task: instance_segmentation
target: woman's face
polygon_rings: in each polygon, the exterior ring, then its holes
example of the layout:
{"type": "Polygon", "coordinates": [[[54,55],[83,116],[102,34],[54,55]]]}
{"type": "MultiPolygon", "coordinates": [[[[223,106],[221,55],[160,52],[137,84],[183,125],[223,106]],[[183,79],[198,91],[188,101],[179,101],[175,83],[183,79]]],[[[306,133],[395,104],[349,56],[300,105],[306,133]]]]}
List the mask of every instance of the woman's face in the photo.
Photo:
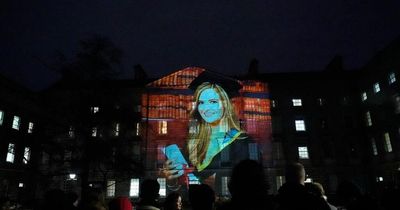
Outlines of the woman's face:
{"type": "Polygon", "coordinates": [[[212,88],[208,88],[203,91],[200,94],[198,101],[198,110],[202,118],[208,123],[213,123],[221,119],[221,118],[223,114],[223,107],[221,99],[217,92],[212,88]]]}

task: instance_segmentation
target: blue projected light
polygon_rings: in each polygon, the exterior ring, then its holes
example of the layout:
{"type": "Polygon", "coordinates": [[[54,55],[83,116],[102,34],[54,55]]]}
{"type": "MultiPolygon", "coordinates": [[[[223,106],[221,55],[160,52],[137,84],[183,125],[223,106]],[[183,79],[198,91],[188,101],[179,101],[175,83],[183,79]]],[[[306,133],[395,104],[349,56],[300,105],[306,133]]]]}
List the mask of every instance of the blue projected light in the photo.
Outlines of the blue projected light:
{"type": "Polygon", "coordinates": [[[198,106],[198,110],[202,118],[208,123],[213,123],[217,121],[218,120],[220,120],[223,114],[223,106],[220,98],[218,94],[214,89],[210,88],[206,89],[200,94],[199,99],[198,106]]]}

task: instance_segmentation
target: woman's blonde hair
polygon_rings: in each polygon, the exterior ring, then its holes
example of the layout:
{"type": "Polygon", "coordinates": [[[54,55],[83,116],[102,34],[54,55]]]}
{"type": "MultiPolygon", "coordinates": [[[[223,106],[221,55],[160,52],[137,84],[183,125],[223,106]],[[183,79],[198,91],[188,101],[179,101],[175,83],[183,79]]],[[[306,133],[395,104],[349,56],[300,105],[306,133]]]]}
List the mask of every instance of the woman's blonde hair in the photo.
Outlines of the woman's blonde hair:
{"type": "Polygon", "coordinates": [[[189,154],[189,159],[191,163],[195,166],[200,165],[205,159],[210,142],[211,130],[211,126],[209,123],[205,122],[198,111],[198,106],[200,94],[205,90],[210,88],[216,91],[220,98],[223,108],[223,113],[219,123],[220,125],[224,125],[225,133],[233,129],[240,131],[240,126],[239,121],[237,118],[230,100],[226,92],[221,86],[207,82],[205,82],[198,86],[194,94],[195,108],[191,111],[190,116],[192,123],[193,128],[196,132],[189,134],[188,142],[187,147],[189,154]]]}

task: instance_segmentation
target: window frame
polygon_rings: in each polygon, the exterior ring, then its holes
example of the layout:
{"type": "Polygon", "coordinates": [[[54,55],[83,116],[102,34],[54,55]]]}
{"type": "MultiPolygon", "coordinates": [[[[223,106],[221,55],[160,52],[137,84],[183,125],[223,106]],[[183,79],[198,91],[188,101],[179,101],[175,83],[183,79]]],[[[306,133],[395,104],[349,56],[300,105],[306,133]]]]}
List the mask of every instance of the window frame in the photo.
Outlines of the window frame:
{"type": "Polygon", "coordinates": [[[298,155],[299,159],[306,160],[310,159],[309,153],[308,146],[298,146],[298,155]]]}
{"type": "Polygon", "coordinates": [[[303,119],[295,119],[295,128],[296,132],[305,132],[306,130],[305,120],[303,119]]]}
{"type": "Polygon", "coordinates": [[[375,82],[377,83],[374,83],[373,88],[375,94],[379,93],[381,90],[379,82],[375,82]]]}
{"type": "Polygon", "coordinates": [[[292,106],[295,107],[302,107],[303,106],[302,101],[302,99],[300,98],[293,98],[292,101],[292,106]]]}

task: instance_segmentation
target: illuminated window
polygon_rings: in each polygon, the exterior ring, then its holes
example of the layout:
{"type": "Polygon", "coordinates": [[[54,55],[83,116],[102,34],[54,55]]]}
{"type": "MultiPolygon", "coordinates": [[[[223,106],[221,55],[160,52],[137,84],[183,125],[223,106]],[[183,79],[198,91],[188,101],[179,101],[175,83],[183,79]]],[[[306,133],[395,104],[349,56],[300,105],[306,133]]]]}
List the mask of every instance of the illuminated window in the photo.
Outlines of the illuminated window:
{"type": "Polygon", "coordinates": [[[319,98],[317,99],[318,103],[319,106],[323,106],[324,104],[324,100],[321,98],[319,98]]]}
{"type": "Polygon", "coordinates": [[[71,125],[68,132],[68,136],[71,138],[74,138],[75,137],[75,133],[73,125],[72,127],[71,125]]]}
{"type": "Polygon", "coordinates": [[[29,122],[28,127],[28,133],[32,133],[33,132],[34,124],[33,122],[29,122]]]}
{"type": "Polygon", "coordinates": [[[24,183],[19,183],[18,186],[19,188],[23,188],[24,187],[24,183]]]}
{"type": "Polygon", "coordinates": [[[305,124],[304,120],[295,120],[295,127],[296,131],[306,131],[305,124]]]}
{"type": "Polygon", "coordinates": [[[276,108],[276,101],[275,100],[271,100],[271,106],[274,108],[276,108]]]}
{"type": "Polygon", "coordinates": [[[107,197],[114,197],[115,195],[116,188],[115,184],[116,186],[116,181],[114,180],[108,180],[107,183],[107,197]]]}
{"type": "Polygon", "coordinates": [[[13,163],[14,163],[15,153],[15,144],[11,143],[8,146],[8,150],[6,160],[6,162],[13,163]]]}
{"type": "Polygon", "coordinates": [[[2,125],[4,120],[4,113],[1,109],[0,111],[0,125],[2,125]]]}
{"type": "Polygon", "coordinates": [[[258,160],[258,150],[257,143],[249,143],[249,159],[254,160],[258,160]]]}
{"type": "Polygon", "coordinates": [[[166,195],[166,179],[164,178],[157,178],[157,180],[160,185],[159,194],[161,197],[165,197],[166,195]]]}
{"type": "Polygon", "coordinates": [[[96,137],[97,135],[98,130],[97,127],[93,127],[92,130],[92,137],[96,137]]]}
{"type": "Polygon", "coordinates": [[[99,112],[99,107],[93,106],[95,107],[91,107],[91,111],[94,115],[95,114],[99,112]]]}
{"type": "Polygon", "coordinates": [[[388,80],[389,84],[394,84],[392,83],[396,82],[396,76],[394,72],[393,72],[389,73],[389,75],[388,80]]]}
{"type": "Polygon", "coordinates": [[[158,121],[158,130],[159,134],[167,134],[167,121],[163,120],[164,121],[158,121]]]}
{"type": "Polygon", "coordinates": [[[31,150],[30,147],[25,147],[24,152],[24,154],[23,163],[26,164],[30,161],[31,154],[31,150]]]}
{"type": "Polygon", "coordinates": [[[300,99],[292,99],[293,106],[302,106],[302,100],[300,99]]]}
{"type": "Polygon", "coordinates": [[[380,86],[378,82],[373,85],[374,93],[376,93],[380,92],[380,86]]]}
{"type": "Polygon", "coordinates": [[[229,195],[229,192],[228,185],[230,177],[223,176],[222,178],[221,176],[221,192],[223,196],[225,196],[229,195]]]}
{"type": "Polygon", "coordinates": [[[139,195],[139,179],[135,178],[133,178],[132,180],[131,178],[130,185],[130,194],[129,192],[130,197],[138,197],[139,195]]]}
{"type": "Polygon", "coordinates": [[[373,155],[376,155],[374,156],[378,155],[378,151],[375,139],[373,138],[371,138],[371,144],[373,155]]]}
{"type": "Polygon", "coordinates": [[[16,116],[14,116],[12,124],[12,128],[18,130],[19,130],[20,126],[20,117],[16,116]]]}
{"type": "Polygon", "coordinates": [[[300,159],[309,159],[308,148],[305,146],[301,147],[298,147],[298,154],[300,159]]]}
{"type": "Polygon", "coordinates": [[[140,135],[140,123],[136,123],[136,134],[135,132],[136,136],[138,136],[140,135]]]}
{"type": "Polygon", "coordinates": [[[384,148],[386,152],[392,152],[392,147],[390,137],[388,132],[385,132],[384,135],[384,148]]]}
{"type": "Polygon", "coordinates": [[[119,136],[120,132],[120,123],[116,123],[115,125],[114,134],[115,136],[119,136]]]}
{"type": "Polygon", "coordinates": [[[367,111],[365,115],[366,119],[366,125],[368,126],[372,126],[372,120],[371,115],[369,111],[367,111]]]}
{"type": "Polygon", "coordinates": [[[192,102],[191,105],[191,110],[194,110],[196,107],[196,102],[192,102]]]}
{"type": "Polygon", "coordinates": [[[362,92],[361,97],[362,102],[363,101],[367,100],[367,93],[366,92],[362,92]]]}
{"type": "Polygon", "coordinates": [[[285,176],[276,176],[276,190],[280,190],[279,189],[283,184],[285,181],[285,176]]]}

